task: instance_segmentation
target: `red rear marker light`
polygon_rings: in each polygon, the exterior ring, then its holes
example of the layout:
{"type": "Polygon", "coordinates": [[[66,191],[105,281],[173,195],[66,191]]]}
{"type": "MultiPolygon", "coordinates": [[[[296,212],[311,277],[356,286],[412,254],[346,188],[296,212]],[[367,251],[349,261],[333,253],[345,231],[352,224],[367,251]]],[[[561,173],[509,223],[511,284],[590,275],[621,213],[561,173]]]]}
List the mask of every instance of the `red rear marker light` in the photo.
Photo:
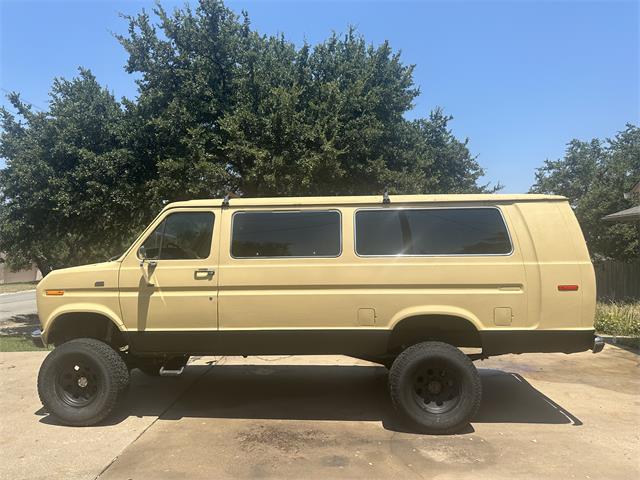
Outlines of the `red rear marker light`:
{"type": "Polygon", "coordinates": [[[577,291],[579,287],[577,286],[579,285],[558,285],[558,291],[577,291]]]}

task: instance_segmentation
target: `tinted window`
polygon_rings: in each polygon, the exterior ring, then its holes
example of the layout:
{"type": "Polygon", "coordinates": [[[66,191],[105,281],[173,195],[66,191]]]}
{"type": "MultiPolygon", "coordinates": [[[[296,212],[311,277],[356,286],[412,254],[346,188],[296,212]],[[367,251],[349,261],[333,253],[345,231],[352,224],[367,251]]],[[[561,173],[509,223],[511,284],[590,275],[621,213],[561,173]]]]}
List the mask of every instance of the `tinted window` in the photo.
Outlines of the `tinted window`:
{"type": "Polygon", "coordinates": [[[491,208],[463,209],[418,209],[396,210],[361,210],[356,213],[356,252],[361,255],[459,255],[506,254],[512,251],[506,227],[499,210],[491,208]]]}
{"type": "Polygon", "coordinates": [[[231,251],[232,256],[249,258],[272,257],[334,257],[340,255],[340,214],[335,211],[311,211],[309,212],[239,212],[234,215],[231,251]]]}
{"type": "Polygon", "coordinates": [[[165,219],[144,242],[146,257],[150,259],[202,259],[210,256],[214,219],[214,214],[207,212],[185,212],[169,214],[165,219]]]}

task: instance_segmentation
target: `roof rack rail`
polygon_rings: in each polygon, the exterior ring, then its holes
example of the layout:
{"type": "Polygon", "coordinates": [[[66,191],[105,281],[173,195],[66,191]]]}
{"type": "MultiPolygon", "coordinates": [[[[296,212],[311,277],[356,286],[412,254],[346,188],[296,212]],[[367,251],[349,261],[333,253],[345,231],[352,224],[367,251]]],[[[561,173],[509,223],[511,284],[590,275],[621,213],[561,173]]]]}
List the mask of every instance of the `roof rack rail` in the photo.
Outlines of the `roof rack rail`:
{"type": "Polygon", "coordinates": [[[241,196],[234,192],[230,191],[228,191],[224,197],[222,203],[222,207],[227,207],[229,206],[229,202],[231,198],[238,198],[241,196]]]}

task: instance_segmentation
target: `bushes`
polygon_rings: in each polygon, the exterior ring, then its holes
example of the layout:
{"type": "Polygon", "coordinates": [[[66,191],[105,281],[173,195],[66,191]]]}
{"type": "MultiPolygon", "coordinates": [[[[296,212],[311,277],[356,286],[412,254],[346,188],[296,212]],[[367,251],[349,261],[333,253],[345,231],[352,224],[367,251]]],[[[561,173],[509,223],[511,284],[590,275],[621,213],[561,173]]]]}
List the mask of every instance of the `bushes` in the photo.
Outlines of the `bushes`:
{"type": "Polygon", "coordinates": [[[596,308],[595,325],[596,331],[601,334],[621,336],[633,336],[640,337],[640,302],[630,303],[620,303],[613,302],[609,303],[598,303],[596,308]]]}

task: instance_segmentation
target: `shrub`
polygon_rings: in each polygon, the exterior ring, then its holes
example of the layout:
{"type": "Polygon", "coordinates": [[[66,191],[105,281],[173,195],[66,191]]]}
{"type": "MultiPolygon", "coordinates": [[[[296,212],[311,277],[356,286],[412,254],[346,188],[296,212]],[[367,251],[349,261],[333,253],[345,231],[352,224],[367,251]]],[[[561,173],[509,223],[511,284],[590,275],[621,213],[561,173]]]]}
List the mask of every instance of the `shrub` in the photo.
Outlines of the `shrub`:
{"type": "Polygon", "coordinates": [[[640,336],[640,302],[630,303],[622,303],[612,302],[610,303],[598,303],[596,310],[595,323],[596,331],[603,334],[621,336],[640,336]]]}

